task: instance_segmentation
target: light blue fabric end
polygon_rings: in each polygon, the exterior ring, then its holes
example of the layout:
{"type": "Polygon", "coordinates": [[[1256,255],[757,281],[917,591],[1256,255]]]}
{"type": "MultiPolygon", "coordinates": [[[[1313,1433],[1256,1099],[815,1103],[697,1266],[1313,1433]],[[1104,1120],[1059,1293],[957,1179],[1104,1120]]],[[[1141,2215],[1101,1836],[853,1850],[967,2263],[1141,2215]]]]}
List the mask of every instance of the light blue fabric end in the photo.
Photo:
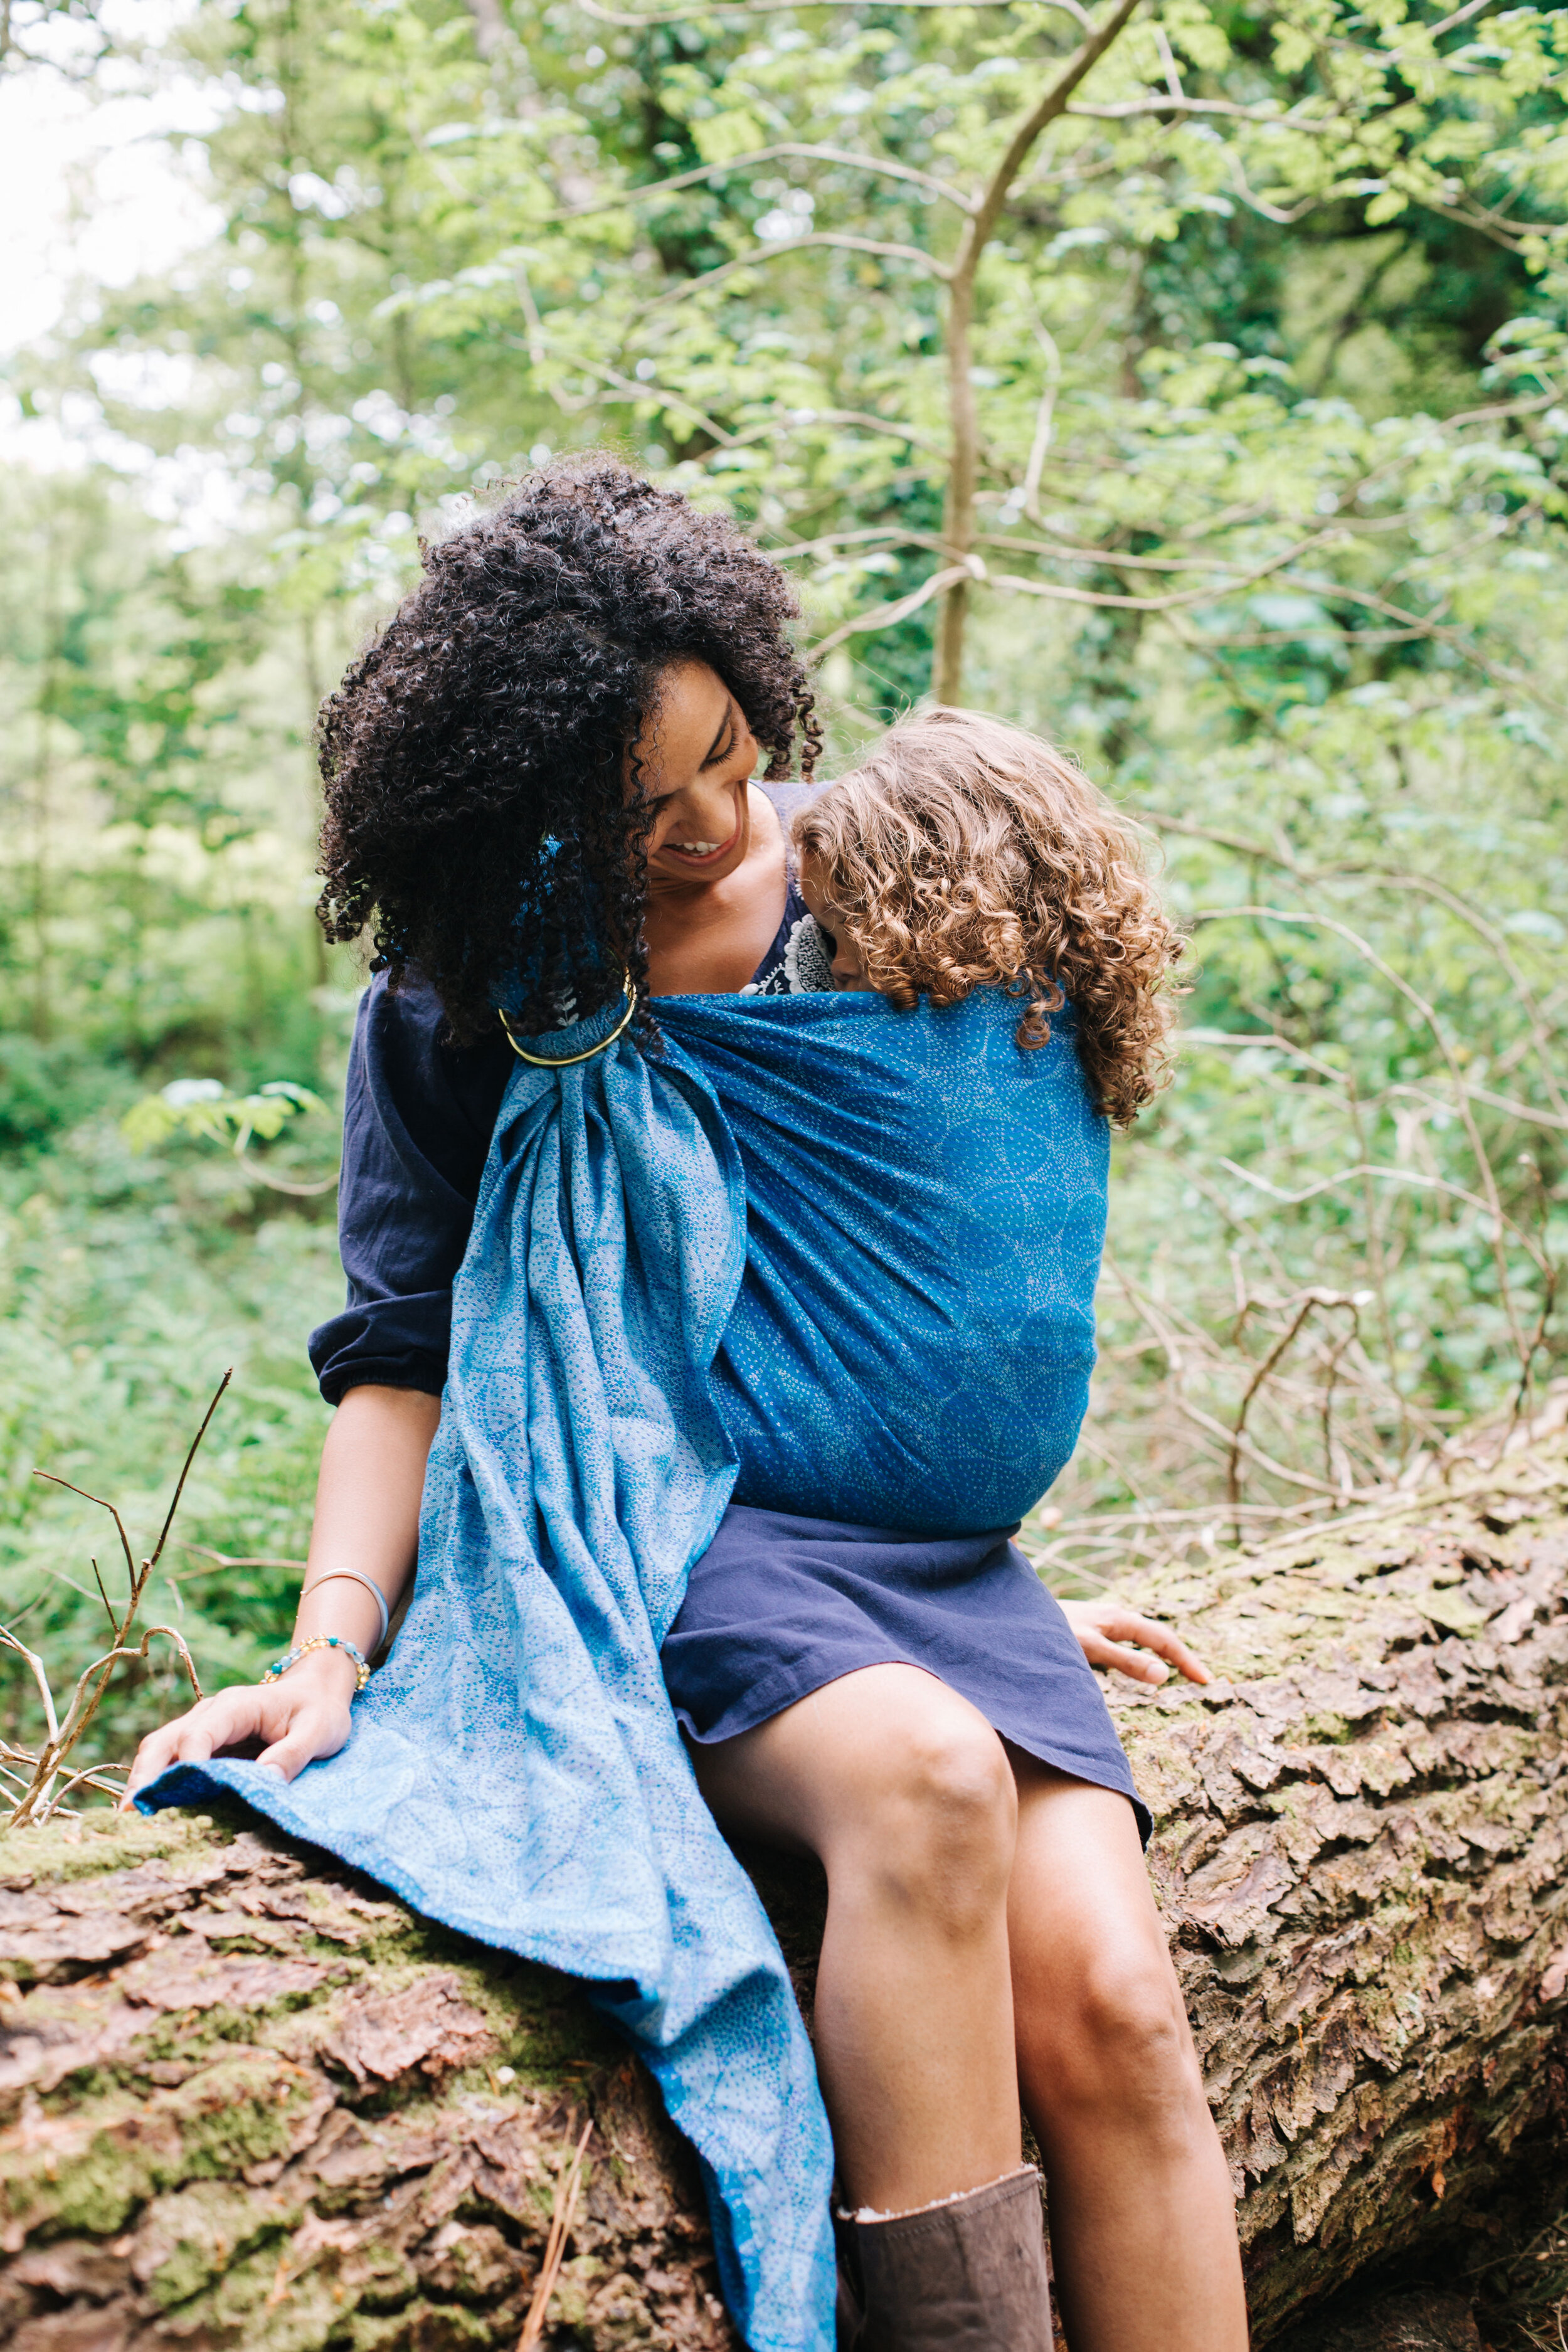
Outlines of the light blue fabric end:
{"type": "MultiPolygon", "coordinates": [[[[659,1672],[658,1646],[731,1494],[737,1460],[708,1391],[708,1372],[740,1287],[745,1252],[745,1193],[734,1149],[710,1098],[624,1040],[590,1061],[553,1073],[518,1064],[500,1114],[455,1297],[451,1367],[425,1492],[416,1598],[388,1661],[356,1704],[349,1746],[291,1782],[244,1760],[175,1767],[138,1797],[144,1812],[232,1790],[290,1833],[325,1847],[454,1929],[584,1979],[654,2071],[671,2116],[703,2158],[728,2301],[753,2352],[832,2352],[831,2137],[789,1977],[765,1912],[699,1794],[659,1672]]],[[[558,1056],[597,1042],[616,1009],[541,1045],[558,1056]]]]}

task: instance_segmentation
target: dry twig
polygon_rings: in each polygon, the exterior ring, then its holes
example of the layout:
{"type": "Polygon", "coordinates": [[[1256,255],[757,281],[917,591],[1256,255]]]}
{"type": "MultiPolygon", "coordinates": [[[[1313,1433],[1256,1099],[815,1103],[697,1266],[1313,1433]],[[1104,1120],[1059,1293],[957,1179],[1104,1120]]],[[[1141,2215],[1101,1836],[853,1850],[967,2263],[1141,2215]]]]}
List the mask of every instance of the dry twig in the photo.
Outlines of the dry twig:
{"type": "Polygon", "coordinates": [[[97,1772],[127,1769],[120,1766],[92,1766],[78,1770],[58,1786],[63,1767],[95,1719],[116,1664],[122,1659],[147,1659],[152,1640],[160,1635],[173,1643],[198,1699],[203,1694],[195,1664],[182,1634],[163,1623],[148,1626],[136,1643],[131,1638],[148,1584],[163,1554],[195,1458],[232,1377],[232,1370],[224,1374],[185,1456],[152,1555],[136,1563],[121,1514],[113,1504],[45,1470],[34,1474],[107,1510],[115,1523],[127,1569],[129,1591],[123,1612],[117,1620],[100,1578],[97,1580],[115,1633],[111,1647],[95,1659],[79,1675],[63,1718],[58,1716],[44,1660],[8,1628],[0,1626],[0,1643],[20,1656],[32,1675],[43,1706],[47,1738],[37,1752],[5,1746],[6,1758],[24,1766],[29,1778],[6,1771],[3,1777],[19,1786],[21,1791],[4,1826],[11,1827],[46,1822],[67,1793],[79,1784],[105,1788],[93,1777],[97,1772]]]}

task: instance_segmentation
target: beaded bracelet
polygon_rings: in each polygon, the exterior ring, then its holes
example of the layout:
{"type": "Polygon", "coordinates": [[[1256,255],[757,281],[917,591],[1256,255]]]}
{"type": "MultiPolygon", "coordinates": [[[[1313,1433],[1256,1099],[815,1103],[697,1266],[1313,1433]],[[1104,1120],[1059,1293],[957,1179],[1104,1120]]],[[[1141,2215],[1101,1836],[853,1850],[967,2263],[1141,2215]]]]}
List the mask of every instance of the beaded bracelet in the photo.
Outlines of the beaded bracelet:
{"type": "Polygon", "coordinates": [[[260,1678],[262,1685],[277,1682],[294,1664],[310,1652],[325,1647],[342,1650],[354,1664],[356,1675],[356,1695],[363,1691],[370,1678],[370,1669],[361,1652],[351,1643],[339,1636],[319,1635],[309,1639],[272,1664],[260,1678]]]}

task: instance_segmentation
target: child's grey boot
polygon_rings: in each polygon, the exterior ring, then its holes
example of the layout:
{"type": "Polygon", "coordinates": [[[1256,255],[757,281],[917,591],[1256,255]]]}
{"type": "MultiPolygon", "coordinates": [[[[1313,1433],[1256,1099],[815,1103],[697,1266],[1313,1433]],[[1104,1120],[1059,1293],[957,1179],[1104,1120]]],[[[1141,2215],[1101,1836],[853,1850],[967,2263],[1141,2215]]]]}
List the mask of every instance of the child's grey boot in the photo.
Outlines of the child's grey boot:
{"type": "Polygon", "coordinates": [[[1038,2172],[1031,2166],[981,2189],[908,2212],[878,2219],[846,2217],[840,2221],[839,2352],[1052,2352],[1053,2338],[1038,2172]]]}

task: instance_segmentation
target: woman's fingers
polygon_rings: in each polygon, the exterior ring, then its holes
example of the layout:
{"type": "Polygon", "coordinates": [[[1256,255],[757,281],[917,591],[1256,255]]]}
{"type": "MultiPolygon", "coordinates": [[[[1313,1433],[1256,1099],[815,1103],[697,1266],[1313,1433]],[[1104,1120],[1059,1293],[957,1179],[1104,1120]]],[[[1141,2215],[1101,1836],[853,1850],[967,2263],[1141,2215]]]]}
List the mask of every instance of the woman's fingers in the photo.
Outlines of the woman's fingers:
{"type": "Polygon", "coordinates": [[[219,1750],[249,1738],[266,1727],[259,1718],[264,1693],[257,1687],[242,1685],[213,1696],[143,1739],[138,1749],[121,1807],[123,1811],[137,1792],[176,1761],[205,1762],[219,1750]]]}
{"type": "Polygon", "coordinates": [[[1168,1677],[1168,1668],[1157,1660],[1134,1650],[1121,1648],[1101,1636],[1091,1634],[1082,1642],[1090,1664],[1119,1672],[1135,1680],[1154,1685],[1163,1684],[1168,1677]]]}
{"type": "Polygon", "coordinates": [[[1091,1664],[1117,1671],[1144,1684],[1159,1685],[1168,1679],[1168,1665],[1194,1683],[1207,1684],[1212,1678],[1208,1671],[1169,1626],[1121,1606],[1112,1600],[1062,1602],[1063,1612],[1091,1664]],[[1123,1643],[1137,1643],[1137,1649],[1118,1646],[1123,1643]]]}
{"type": "Polygon", "coordinates": [[[1213,1679],[1209,1672],[1170,1627],[1158,1621],[1129,1612],[1119,1612],[1111,1622],[1101,1626],[1104,1632],[1120,1641],[1132,1641],[1159,1658],[1164,1659],[1187,1679],[1202,1685],[1213,1679]]]}
{"type": "Polygon", "coordinates": [[[181,1740],[189,1732],[191,1718],[188,1714],[144,1738],[139,1746],[120,1806],[126,1811],[138,1790],[157,1777],[179,1756],[181,1740]]]}
{"type": "Polygon", "coordinates": [[[337,1753],[346,1742],[351,1726],[347,1708],[342,1709],[341,1721],[318,1705],[299,1711],[281,1736],[264,1749],[257,1761],[276,1768],[290,1781],[307,1763],[337,1753]]]}

